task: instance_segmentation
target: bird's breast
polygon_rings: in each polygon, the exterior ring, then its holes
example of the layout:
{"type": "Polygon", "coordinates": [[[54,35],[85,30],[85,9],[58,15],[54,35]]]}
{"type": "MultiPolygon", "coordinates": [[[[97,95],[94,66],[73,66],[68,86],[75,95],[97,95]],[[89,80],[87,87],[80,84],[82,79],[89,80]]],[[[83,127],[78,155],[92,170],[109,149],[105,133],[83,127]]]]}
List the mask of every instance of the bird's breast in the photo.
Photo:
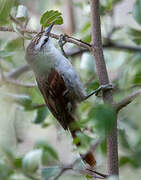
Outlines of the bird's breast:
{"type": "Polygon", "coordinates": [[[49,55],[48,53],[48,55],[41,53],[43,54],[40,54],[36,56],[35,56],[33,61],[31,61],[31,64],[30,64],[32,68],[33,69],[35,74],[38,75],[46,75],[46,76],[50,74],[51,70],[54,69],[55,64],[55,60],[54,60],[53,56],[49,55]]]}

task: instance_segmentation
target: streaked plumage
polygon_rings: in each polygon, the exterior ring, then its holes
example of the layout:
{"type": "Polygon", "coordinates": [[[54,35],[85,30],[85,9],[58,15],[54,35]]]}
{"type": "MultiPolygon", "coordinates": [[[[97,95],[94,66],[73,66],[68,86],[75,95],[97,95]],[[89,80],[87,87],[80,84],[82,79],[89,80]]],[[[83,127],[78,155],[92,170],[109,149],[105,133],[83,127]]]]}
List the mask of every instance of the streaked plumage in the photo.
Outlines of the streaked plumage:
{"type": "Polygon", "coordinates": [[[65,129],[67,129],[68,125],[72,122],[74,121],[74,116],[73,118],[72,113],[74,110],[77,102],[79,102],[83,100],[85,96],[85,92],[82,86],[80,79],[71,64],[70,61],[63,56],[60,51],[57,50],[49,39],[48,40],[46,44],[44,44],[44,42],[46,40],[46,36],[43,34],[39,33],[31,42],[27,48],[26,54],[26,58],[28,62],[32,68],[35,74],[38,85],[43,96],[50,110],[63,127],[65,129]],[[42,44],[43,44],[45,45],[43,47],[42,44]],[[41,43],[38,42],[40,41],[41,43]],[[32,50],[32,55],[31,53],[32,50]]]}
{"type": "MultiPolygon", "coordinates": [[[[64,129],[69,129],[73,137],[76,137],[76,131],[79,131],[79,129],[71,129],[71,123],[75,122],[74,116],[77,102],[83,101],[86,95],[79,77],[73,67],[69,60],[62,55],[60,51],[58,51],[50,40],[49,37],[50,30],[52,27],[50,26],[47,31],[37,34],[33,39],[28,46],[26,50],[26,59],[31,68],[34,72],[40,90],[48,107],[56,119],[57,119],[64,129]]],[[[88,152],[83,158],[90,166],[94,166],[96,162],[91,152],[88,152]]],[[[81,144],[77,144],[78,146],[81,144]]]]}

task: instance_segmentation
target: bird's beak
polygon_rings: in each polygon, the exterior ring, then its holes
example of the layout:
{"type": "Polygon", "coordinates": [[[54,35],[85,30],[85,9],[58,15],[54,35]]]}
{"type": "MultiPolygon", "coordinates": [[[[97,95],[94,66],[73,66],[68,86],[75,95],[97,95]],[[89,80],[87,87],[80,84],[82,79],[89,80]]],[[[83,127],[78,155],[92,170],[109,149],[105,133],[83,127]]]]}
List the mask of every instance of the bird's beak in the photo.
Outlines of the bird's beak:
{"type": "Polygon", "coordinates": [[[55,22],[51,23],[47,29],[45,29],[45,35],[48,36],[49,36],[50,33],[54,24],[54,23],[55,22]]]}

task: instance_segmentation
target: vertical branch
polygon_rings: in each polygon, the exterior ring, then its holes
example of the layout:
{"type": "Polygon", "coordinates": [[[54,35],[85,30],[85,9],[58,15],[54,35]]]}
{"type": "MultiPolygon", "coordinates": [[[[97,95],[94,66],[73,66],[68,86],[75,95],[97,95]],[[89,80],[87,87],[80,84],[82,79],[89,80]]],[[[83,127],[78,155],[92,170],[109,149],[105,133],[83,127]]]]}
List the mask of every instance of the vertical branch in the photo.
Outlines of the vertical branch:
{"type": "MultiPolygon", "coordinates": [[[[108,84],[109,82],[109,80],[105,62],[103,53],[101,37],[100,17],[100,3],[99,5],[100,0],[90,0],[91,12],[91,25],[92,43],[92,52],[95,58],[97,74],[98,76],[100,85],[108,84]]],[[[118,175],[119,172],[118,167],[118,152],[117,133],[117,122],[116,122],[114,127],[110,133],[107,139],[107,158],[108,174],[111,175],[118,175]]],[[[104,102],[113,103],[112,91],[106,91],[108,92],[103,92],[103,98],[104,102]]]]}

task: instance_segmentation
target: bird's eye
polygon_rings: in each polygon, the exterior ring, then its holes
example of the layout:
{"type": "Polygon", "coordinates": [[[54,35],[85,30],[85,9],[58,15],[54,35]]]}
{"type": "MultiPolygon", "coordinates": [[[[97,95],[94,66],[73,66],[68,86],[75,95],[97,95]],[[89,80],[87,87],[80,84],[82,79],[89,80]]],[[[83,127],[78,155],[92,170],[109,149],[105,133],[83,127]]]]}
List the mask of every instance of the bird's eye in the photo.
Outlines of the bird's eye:
{"type": "Polygon", "coordinates": [[[48,36],[45,40],[44,38],[44,41],[42,45],[41,44],[41,48],[47,43],[48,39],[48,36]]]}
{"type": "Polygon", "coordinates": [[[48,39],[47,37],[44,41],[45,44],[48,40],[48,39]]]}

